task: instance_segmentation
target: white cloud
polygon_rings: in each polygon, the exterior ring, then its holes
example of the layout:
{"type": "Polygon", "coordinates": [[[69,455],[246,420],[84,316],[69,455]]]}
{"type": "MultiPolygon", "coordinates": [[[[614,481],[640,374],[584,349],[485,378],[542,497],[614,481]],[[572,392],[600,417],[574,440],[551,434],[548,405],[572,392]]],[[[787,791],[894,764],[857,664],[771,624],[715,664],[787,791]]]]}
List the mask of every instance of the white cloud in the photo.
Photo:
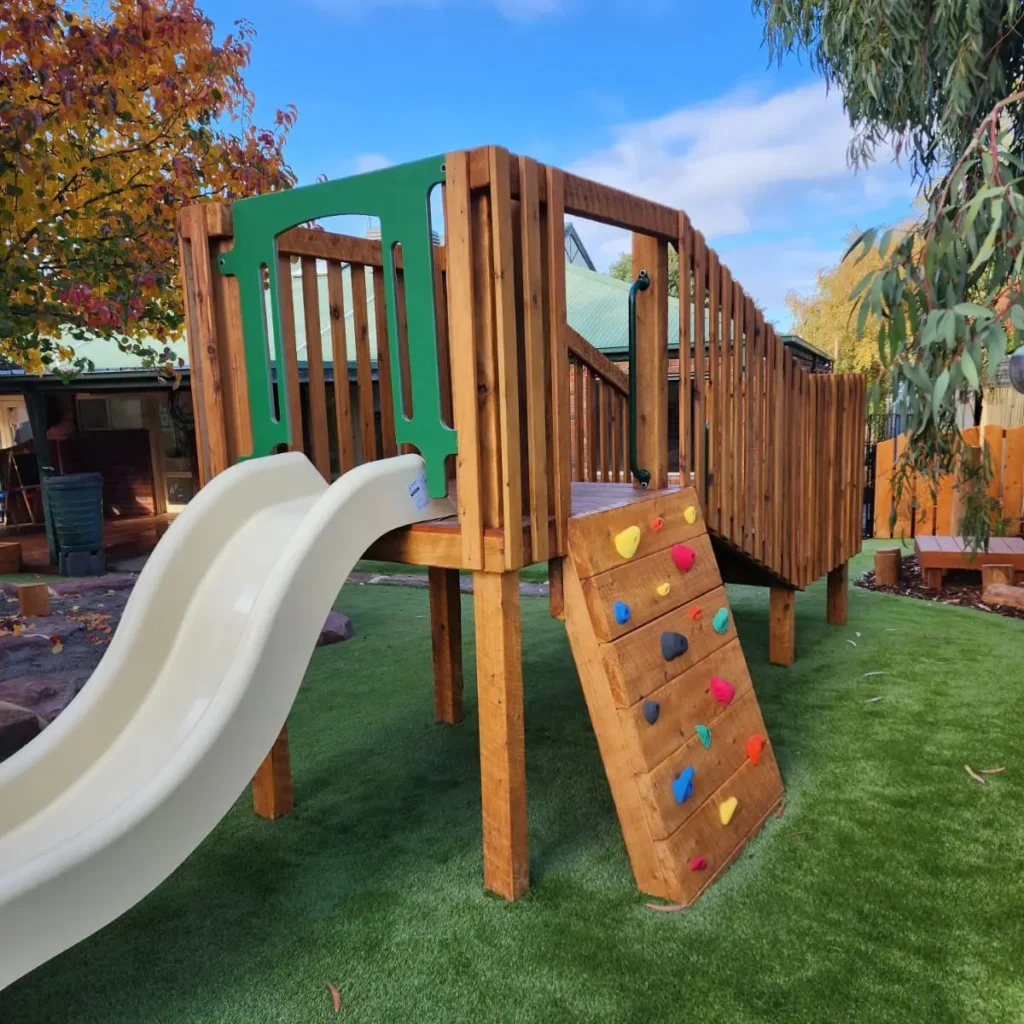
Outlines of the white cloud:
{"type": "MultiPolygon", "coordinates": [[[[873,166],[855,173],[846,162],[851,130],[839,96],[815,82],[767,98],[745,89],[711,102],[682,107],[648,121],[615,127],[612,144],[575,162],[573,172],[688,212],[694,225],[713,243],[750,294],[774,315],[781,311],[784,292],[813,287],[815,270],[834,261],[852,223],[866,222],[896,201],[910,203],[913,193],[908,173],[891,162],[890,154],[881,154],[873,166]],[[755,233],[760,237],[744,245],[740,240],[755,233]]],[[[599,269],[629,247],[629,235],[612,228],[578,220],[576,225],[599,269]]]]}
{"type": "Polygon", "coordinates": [[[383,169],[391,165],[391,160],[382,154],[376,153],[364,153],[356,156],[354,160],[354,169],[356,174],[367,173],[383,169]]]}
{"type": "MultiPolygon", "coordinates": [[[[354,18],[364,16],[375,9],[403,7],[442,8],[460,3],[464,6],[480,6],[479,0],[474,4],[473,0],[312,0],[316,5],[327,12],[354,18]]],[[[483,0],[482,6],[492,8],[509,20],[526,21],[562,14],[574,0],[483,0]]]]}

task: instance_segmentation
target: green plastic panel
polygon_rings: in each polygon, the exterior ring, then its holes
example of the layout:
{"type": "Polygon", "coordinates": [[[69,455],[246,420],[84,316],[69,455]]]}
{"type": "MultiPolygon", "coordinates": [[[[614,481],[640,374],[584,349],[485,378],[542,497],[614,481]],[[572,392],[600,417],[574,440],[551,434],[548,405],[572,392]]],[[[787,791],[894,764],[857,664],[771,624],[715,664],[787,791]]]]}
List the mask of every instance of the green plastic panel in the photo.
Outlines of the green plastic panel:
{"type": "Polygon", "coordinates": [[[396,443],[413,445],[425,459],[429,496],[438,498],[446,494],[445,459],[457,450],[457,433],[442,421],[435,315],[432,243],[429,210],[429,191],[444,180],[444,156],[438,156],[357,176],[236,201],[232,206],[234,246],[218,259],[218,270],[238,280],[254,450],[253,456],[267,455],[290,442],[287,388],[278,387],[279,417],[274,411],[263,268],[269,268],[270,306],[274,339],[283,338],[277,265],[277,235],[293,226],[336,215],[374,215],[380,219],[388,334],[391,357],[396,443]],[[402,245],[412,416],[404,414],[400,368],[394,245],[402,245]]]}

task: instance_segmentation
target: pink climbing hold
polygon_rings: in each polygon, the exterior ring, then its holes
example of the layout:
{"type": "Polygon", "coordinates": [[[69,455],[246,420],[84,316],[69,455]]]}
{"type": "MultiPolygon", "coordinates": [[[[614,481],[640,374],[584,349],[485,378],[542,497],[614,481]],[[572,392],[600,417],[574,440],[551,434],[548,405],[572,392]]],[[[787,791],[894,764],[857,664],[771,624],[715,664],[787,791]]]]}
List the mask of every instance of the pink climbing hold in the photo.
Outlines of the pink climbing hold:
{"type": "Polygon", "coordinates": [[[707,860],[703,857],[693,857],[689,863],[689,869],[692,871],[701,871],[707,869],[707,860]]]}
{"type": "Polygon", "coordinates": [[[671,550],[673,561],[680,571],[687,572],[691,570],[695,562],[696,557],[696,553],[692,547],[684,544],[674,544],[671,550]]]}
{"type": "Polygon", "coordinates": [[[710,683],[710,691],[715,700],[723,705],[727,705],[733,700],[735,693],[735,688],[732,684],[718,676],[712,676],[710,683]]]}
{"type": "Polygon", "coordinates": [[[748,738],[746,745],[746,750],[749,760],[755,765],[759,764],[762,752],[766,744],[766,738],[760,734],[754,734],[748,738]]]}

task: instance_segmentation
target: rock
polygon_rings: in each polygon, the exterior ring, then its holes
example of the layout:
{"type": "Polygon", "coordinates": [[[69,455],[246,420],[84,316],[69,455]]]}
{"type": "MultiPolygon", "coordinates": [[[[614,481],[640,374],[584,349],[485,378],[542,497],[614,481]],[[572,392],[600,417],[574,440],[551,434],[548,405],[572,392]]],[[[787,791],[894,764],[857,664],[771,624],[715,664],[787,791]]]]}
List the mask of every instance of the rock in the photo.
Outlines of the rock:
{"type": "Polygon", "coordinates": [[[33,712],[15,705],[0,702],[0,761],[4,760],[19,750],[40,733],[42,727],[41,721],[33,712]]]}
{"type": "Polygon", "coordinates": [[[0,651],[12,653],[24,651],[34,647],[50,649],[50,641],[48,636],[40,633],[22,633],[20,634],[11,634],[0,636],[0,651]]]}
{"type": "Polygon", "coordinates": [[[62,678],[27,675],[0,681],[0,703],[15,705],[32,712],[48,725],[70,704],[78,689],[72,681],[62,678]]]}
{"type": "Polygon", "coordinates": [[[317,646],[323,646],[330,645],[347,640],[352,637],[352,627],[350,619],[342,613],[331,611],[328,615],[321,631],[317,646]]]}

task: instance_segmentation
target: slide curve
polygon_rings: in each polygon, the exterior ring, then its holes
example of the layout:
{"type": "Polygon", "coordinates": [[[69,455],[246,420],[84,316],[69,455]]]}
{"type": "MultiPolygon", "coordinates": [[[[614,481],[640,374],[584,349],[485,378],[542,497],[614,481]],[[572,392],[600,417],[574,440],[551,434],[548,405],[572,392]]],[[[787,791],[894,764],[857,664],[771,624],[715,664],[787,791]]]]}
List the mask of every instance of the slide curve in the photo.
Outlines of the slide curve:
{"type": "Polygon", "coordinates": [[[428,499],[422,458],[408,454],[358,467],[328,486],[303,454],[289,453],[246,461],[222,473],[201,490],[169,528],[141,572],[110,646],[84,689],[50,728],[0,766],[0,989],[117,918],[163,881],[208,835],[246,787],[286,720],[327,614],[345,578],[370,544],[383,533],[409,524],[454,514],[450,501],[428,499]]]}

